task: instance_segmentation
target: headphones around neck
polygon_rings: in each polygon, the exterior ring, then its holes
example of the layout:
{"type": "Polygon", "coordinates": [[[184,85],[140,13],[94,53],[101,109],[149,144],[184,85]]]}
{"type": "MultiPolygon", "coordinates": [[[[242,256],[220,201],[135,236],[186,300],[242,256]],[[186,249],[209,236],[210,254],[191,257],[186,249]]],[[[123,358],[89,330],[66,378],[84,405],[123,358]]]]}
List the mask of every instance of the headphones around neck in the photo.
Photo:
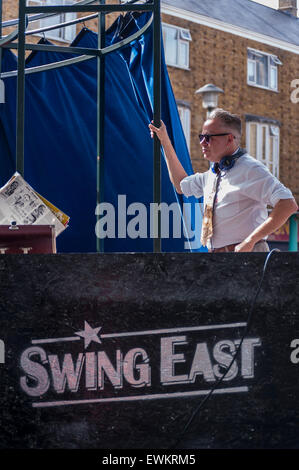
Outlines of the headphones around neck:
{"type": "Polygon", "coordinates": [[[234,165],[237,159],[239,158],[246,153],[246,150],[240,148],[236,153],[232,155],[225,156],[219,161],[221,162],[214,163],[212,166],[212,171],[217,174],[218,173],[218,169],[221,171],[227,171],[231,169],[234,165]]]}

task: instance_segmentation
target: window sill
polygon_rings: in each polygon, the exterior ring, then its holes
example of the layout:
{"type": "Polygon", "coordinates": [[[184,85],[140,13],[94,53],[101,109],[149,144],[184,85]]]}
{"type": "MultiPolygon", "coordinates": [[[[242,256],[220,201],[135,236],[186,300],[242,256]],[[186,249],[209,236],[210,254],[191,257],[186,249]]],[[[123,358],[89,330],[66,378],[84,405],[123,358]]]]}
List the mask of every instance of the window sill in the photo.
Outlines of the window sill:
{"type": "Polygon", "coordinates": [[[177,68],[183,70],[190,71],[192,70],[188,67],[186,67],[178,65],[172,64],[167,64],[166,62],[166,66],[168,67],[177,68]]]}
{"type": "Polygon", "coordinates": [[[277,93],[279,93],[279,91],[277,88],[276,90],[271,88],[262,86],[260,85],[247,82],[247,85],[250,86],[257,88],[258,88],[272,92],[277,93]]]}

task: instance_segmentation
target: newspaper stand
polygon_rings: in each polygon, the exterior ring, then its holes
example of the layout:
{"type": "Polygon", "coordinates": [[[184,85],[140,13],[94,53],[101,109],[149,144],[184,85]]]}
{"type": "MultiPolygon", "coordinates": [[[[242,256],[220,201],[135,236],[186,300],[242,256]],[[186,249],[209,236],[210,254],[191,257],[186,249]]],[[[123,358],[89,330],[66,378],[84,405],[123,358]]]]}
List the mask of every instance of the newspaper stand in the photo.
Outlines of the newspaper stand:
{"type": "Polygon", "coordinates": [[[42,254],[56,253],[56,244],[55,229],[54,225],[9,225],[0,225],[0,254],[42,254]]]}

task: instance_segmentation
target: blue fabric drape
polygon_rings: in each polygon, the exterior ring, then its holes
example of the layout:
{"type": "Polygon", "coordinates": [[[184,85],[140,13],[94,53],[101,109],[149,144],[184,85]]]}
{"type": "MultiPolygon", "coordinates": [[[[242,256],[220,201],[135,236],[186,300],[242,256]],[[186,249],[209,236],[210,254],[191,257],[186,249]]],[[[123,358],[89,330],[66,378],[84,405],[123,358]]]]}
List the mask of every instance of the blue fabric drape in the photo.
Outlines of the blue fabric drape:
{"type": "MultiPolygon", "coordinates": [[[[95,218],[96,198],[96,122],[97,64],[94,58],[84,62],[52,70],[26,75],[25,98],[25,158],[24,177],[36,190],[70,216],[70,225],[57,239],[58,252],[96,252],[95,218]]],[[[153,161],[153,144],[149,134],[148,123],[152,118],[153,98],[152,49],[152,35],[150,31],[126,47],[107,55],[105,59],[105,152],[104,201],[112,204],[115,209],[116,225],[116,238],[105,238],[105,252],[150,252],[153,248],[153,241],[149,238],[118,238],[118,230],[121,224],[118,214],[124,215],[124,210],[135,202],[143,203],[147,209],[148,234],[150,225],[149,208],[152,201],[153,161]],[[126,196],[126,208],[118,208],[119,195],[126,196]]],[[[6,103],[0,105],[0,141],[1,145],[0,184],[4,184],[15,170],[16,77],[5,79],[6,103]]],[[[164,59],[162,63],[162,118],[166,124],[176,150],[186,171],[190,174],[192,170],[190,159],[164,59]]],[[[148,13],[135,17],[131,15],[121,16],[107,32],[106,45],[116,42],[142,27],[148,19],[148,13]]],[[[66,53],[34,51],[26,60],[26,68],[63,60],[74,56],[66,53]]],[[[169,179],[164,159],[162,165],[162,201],[169,205],[173,202],[186,202],[185,197],[178,197],[169,179]]],[[[97,34],[84,27],[71,45],[81,47],[97,47],[97,34]]],[[[174,238],[170,232],[170,238],[162,240],[162,251],[185,251],[188,247],[182,230],[181,238],[174,238]]],[[[2,62],[2,71],[16,70],[16,58],[12,52],[5,49],[2,62]]],[[[193,213],[191,217],[194,226],[194,211],[198,210],[198,201],[194,198],[187,198],[193,213]]],[[[126,217],[126,226],[137,214],[131,206],[131,214],[126,217]]]]}

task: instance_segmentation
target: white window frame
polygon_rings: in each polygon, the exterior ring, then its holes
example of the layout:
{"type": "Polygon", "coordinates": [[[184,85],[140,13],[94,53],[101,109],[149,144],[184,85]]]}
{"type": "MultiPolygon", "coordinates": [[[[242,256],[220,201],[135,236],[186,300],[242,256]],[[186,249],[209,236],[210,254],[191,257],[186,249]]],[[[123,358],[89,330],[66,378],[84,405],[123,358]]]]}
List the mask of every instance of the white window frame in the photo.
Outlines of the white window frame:
{"type": "MultiPolygon", "coordinates": [[[[37,33],[36,36],[44,36],[48,39],[69,43],[72,42],[76,35],[76,24],[62,28],[50,30],[51,31],[45,31],[45,33],[37,33]]],[[[30,29],[36,29],[40,28],[44,26],[50,26],[50,25],[54,19],[56,25],[57,24],[73,20],[77,18],[77,14],[74,12],[72,12],[46,18],[30,23],[30,29]]],[[[73,0],[27,0],[27,6],[38,6],[63,5],[74,4],[73,0]]]]}
{"type": "Polygon", "coordinates": [[[180,103],[177,103],[177,106],[181,122],[185,137],[188,149],[190,152],[190,146],[191,126],[191,112],[189,107],[180,103]]]}
{"type": "MultiPolygon", "coordinates": [[[[176,45],[177,61],[172,63],[167,56],[167,45],[165,39],[164,42],[165,60],[167,65],[189,70],[189,57],[190,53],[189,48],[189,44],[192,40],[191,35],[189,29],[176,26],[172,24],[168,24],[163,22],[162,25],[163,34],[167,28],[175,30],[177,33],[176,45]],[[183,62],[182,57],[182,52],[183,48],[186,48],[186,63],[183,62]]],[[[164,33],[163,36],[164,38],[164,33]]]]}
{"type": "Polygon", "coordinates": [[[248,121],[246,124],[246,147],[250,155],[251,155],[264,164],[271,172],[271,166],[272,164],[272,174],[278,178],[279,178],[279,157],[280,135],[280,131],[278,126],[273,124],[269,123],[254,121],[248,121]],[[250,131],[252,125],[256,125],[256,149],[250,148],[250,131]],[[265,132],[266,137],[265,148],[265,154],[263,154],[263,132],[265,132]],[[273,152],[272,153],[272,162],[270,159],[270,145],[272,145],[273,152]]]}
{"type": "Polygon", "coordinates": [[[277,92],[278,92],[278,65],[282,65],[282,63],[276,55],[268,53],[251,48],[247,48],[247,83],[248,85],[277,92]],[[267,58],[268,85],[267,87],[257,83],[257,64],[256,60],[249,58],[248,55],[250,53],[256,54],[258,56],[267,58]],[[249,65],[253,66],[255,70],[254,74],[256,79],[250,81],[249,74],[249,65]],[[276,79],[276,85],[271,87],[271,72],[275,71],[276,79]],[[271,58],[273,62],[274,61],[276,65],[271,64],[271,58]]]}

